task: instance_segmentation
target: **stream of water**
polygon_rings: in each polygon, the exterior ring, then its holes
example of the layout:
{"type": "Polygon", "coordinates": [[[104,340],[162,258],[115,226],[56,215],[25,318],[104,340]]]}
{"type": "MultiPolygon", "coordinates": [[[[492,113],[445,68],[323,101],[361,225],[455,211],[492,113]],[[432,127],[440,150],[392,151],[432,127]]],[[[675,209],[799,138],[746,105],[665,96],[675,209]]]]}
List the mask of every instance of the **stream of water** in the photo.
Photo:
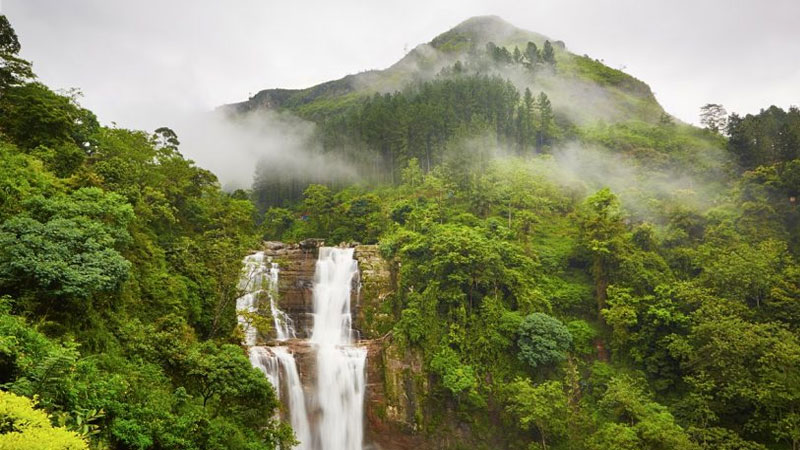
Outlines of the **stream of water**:
{"type": "Polygon", "coordinates": [[[351,248],[321,247],[315,269],[313,295],[313,326],[308,340],[297,340],[292,319],[278,307],[279,268],[277,264],[266,260],[263,251],[244,258],[244,272],[239,287],[245,292],[237,301],[238,320],[245,332],[244,342],[249,348],[251,364],[263,372],[278,392],[285,411],[299,441],[298,450],[363,450],[366,348],[357,346],[351,315],[351,292],[358,279],[358,265],[351,248]],[[250,324],[248,315],[257,313],[259,301],[267,296],[273,323],[276,345],[268,346],[257,345],[259,333],[250,324]],[[282,345],[289,339],[294,346],[309,346],[314,358],[315,371],[312,384],[303,385],[295,356],[287,345],[282,345]]]}

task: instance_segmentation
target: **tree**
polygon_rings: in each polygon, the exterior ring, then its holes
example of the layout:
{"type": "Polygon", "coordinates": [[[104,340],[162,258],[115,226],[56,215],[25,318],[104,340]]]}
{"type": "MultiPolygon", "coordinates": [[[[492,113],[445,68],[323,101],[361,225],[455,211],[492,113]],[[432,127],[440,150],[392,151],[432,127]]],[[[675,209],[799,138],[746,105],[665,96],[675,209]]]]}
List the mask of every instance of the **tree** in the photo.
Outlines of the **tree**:
{"type": "Polygon", "coordinates": [[[507,387],[510,394],[509,404],[505,409],[516,417],[521,427],[528,430],[532,425],[539,434],[542,450],[547,450],[547,441],[567,435],[568,404],[563,385],[560,381],[547,381],[534,386],[529,379],[518,378],[507,387]]]}
{"type": "Polygon", "coordinates": [[[703,296],[703,292],[686,285],[680,284],[675,286],[659,286],[655,291],[655,295],[634,296],[629,289],[612,286],[608,289],[608,308],[601,310],[602,316],[612,330],[612,347],[616,356],[622,360],[626,355],[642,367],[653,380],[653,386],[661,392],[680,382],[680,371],[676,356],[673,351],[673,343],[688,332],[690,321],[687,311],[689,303],[703,296]]]}
{"type": "Polygon", "coordinates": [[[727,122],[727,112],[721,104],[713,104],[709,103],[700,108],[700,122],[705,128],[714,133],[721,133],[725,130],[727,122]]]}
{"type": "Polygon", "coordinates": [[[526,88],[524,92],[522,104],[518,107],[518,138],[518,143],[521,149],[524,149],[532,144],[535,136],[534,121],[534,110],[536,106],[536,101],[530,89],[526,88]]]}
{"type": "Polygon", "coordinates": [[[160,127],[155,130],[153,137],[155,139],[157,148],[163,150],[167,150],[171,152],[177,152],[180,144],[176,133],[171,129],[167,127],[160,127]]]}
{"type": "Polygon", "coordinates": [[[203,407],[209,407],[209,402],[213,399],[220,403],[217,410],[221,413],[226,413],[226,408],[235,405],[239,408],[246,407],[254,410],[271,411],[278,404],[272,387],[262,373],[252,367],[242,350],[239,346],[227,344],[218,345],[210,341],[206,341],[191,348],[186,355],[175,355],[185,359],[183,370],[191,391],[201,395],[203,407]]]}
{"type": "Polygon", "coordinates": [[[716,298],[703,303],[693,314],[693,326],[685,341],[682,364],[687,381],[693,379],[704,381],[689,383],[694,393],[699,394],[714,417],[727,419],[726,425],[733,428],[744,427],[752,433],[766,433],[775,440],[791,443],[796,447],[800,442],[800,424],[797,420],[797,413],[800,409],[800,338],[780,324],[772,322],[761,323],[748,321],[743,317],[746,307],[736,302],[716,298]]]}
{"type": "Polygon", "coordinates": [[[476,376],[472,367],[461,362],[459,356],[454,350],[447,346],[443,346],[433,357],[430,364],[431,370],[440,377],[442,385],[455,396],[468,395],[474,391],[478,384],[476,376]]]}
{"type": "Polygon", "coordinates": [[[599,313],[604,307],[611,274],[621,258],[624,245],[622,238],[625,228],[622,219],[622,212],[618,198],[607,188],[603,188],[585,200],[577,213],[581,247],[590,254],[591,264],[591,272],[595,281],[595,291],[599,313]]]}
{"type": "Polygon", "coordinates": [[[599,411],[609,420],[589,440],[589,448],[598,450],[623,449],[673,449],[690,450],[700,448],[691,441],[685,430],[676,423],[675,419],[666,407],[650,399],[639,382],[628,376],[617,376],[610,380],[606,391],[598,403],[599,411]]]}
{"type": "Polygon", "coordinates": [[[7,450],[27,450],[31,449],[44,450],[88,450],[88,445],[78,434],[61,427],[53,427],[49,418],[45,412],[34,408],[34,404],[30,399],[0,390],[0,448],[7,450]]]}
{"type": "Polygon", "coordinates": [[[32,214],[21,214],[8,220],[0,226],[0,286],[20,294],[29,288],[47,297],[58,296],[88,299],[93,293],[114,291],[127,277],[130,264],[118,251],[130,239],[126,227],[133,218],[133,208],[120,196],[113,193],[107,194],[96,188],[83,188],[69,195],[60,195],[49,198],[37,196],[28,200],[27,205],[32,214]]]}
{"type": "Polygon", "coordinates": [[[7,87],[17,85],[34,77],[30,63],[17,57],[21,47],[16,34],[10,23],[5,15],[0,15],[0,92],[4,91],[7,87]]]}
{"type": "Polygon", "coordinates": [[[555,53],[552,45],[549,40],[546,40],[543,47],[542,56],[542,60],[547,64],[552,65],[556,65],[555,53]]]}
{"type": "Polygon", "coordinates": [[[280,240],[285,233],[292,227],[295,222],[295,218],[293,213],[289,209],[273,207],[268,209],[264,215],[264,220],[261,226],[263,238],[269,240],[280,240]]]}
{"type": "Polygon", "coordinates": [[[771,105],[768,109],[763,109],[756,115],[751,114],[741,117],[736,114],[731,114],[727,123],[726,131],[729,137],[727,145],[729,151],[737,157],[743,169],[750,170],[760,165],[764,165],[790,161],[800,157],[800,109],[791,106],[787,111],[771,105]]]}
{"type": "Polygon", "coordinates": [[[706,243],[700,247],[700,259],[702,263],[702,270],[701,279],[705,285],[713,288],[720,296],[742,301],[749,305],[760,308],[762,304],[769,296],[772,289],[783,276],[782,271],[787,250],[785,242],[772,239],[768,239],[756,245],[741,242],[725,246],[706,243]]]}
{"type": "Polygon", "coordinates": [[[544,313],[533,313],[525,317],[519,328],[517,343],[520,349],[519,358],[533,368],[539,367],[563,361],[566,357],[566,353],[572,343],[572,336],[566,326],[560,321],[544,313]]]}
{"type": "Polygon", "coordinates": [[[534,69],[536,64],[538,64],[540,60],[540,53],[535,43],[531,42],[528,42],[524,53],[524,56],[527,61],[527,63],[531,69],[534,69]]]}
{"type": "Polygon", "coordinates": [[[546,147],[550,145],[553,136],[554,118],[551,102],[548,97],[544,92],[540,92],[536,102],[539,115],[539,126],[537,132],[537,151],[541,152],[546,147]]]}
{"type": "Polygon", "coordinates": [[[99,125],[94,114],[76,104],[72,98],[57,94],[41,83],[28,83],[23,85],[7,87],[0,98],[0,129],[12,139],[19,146],[31,150],[41,146],[57,149],[62,146],[70,144],[82,152],[90,150],[94,134],[98,131],[99,125]]]}
{"type": "Polygon", "coordinates": [[[308,186],[304,192],[304,196],[303,205],[305,218],[308,222],[312,233],[317,237],[324,237],[328,235],[331,230],[333,203],[333,196],[330,190],[327,186],[313,184],[308,186]]]}
{"type": "Polygon", "coordinates": [[[518,47],[516,45],[514,48],[513,54],[513,58],[514,62],[518,64],[522,62],[522,54],[518,47]]]}

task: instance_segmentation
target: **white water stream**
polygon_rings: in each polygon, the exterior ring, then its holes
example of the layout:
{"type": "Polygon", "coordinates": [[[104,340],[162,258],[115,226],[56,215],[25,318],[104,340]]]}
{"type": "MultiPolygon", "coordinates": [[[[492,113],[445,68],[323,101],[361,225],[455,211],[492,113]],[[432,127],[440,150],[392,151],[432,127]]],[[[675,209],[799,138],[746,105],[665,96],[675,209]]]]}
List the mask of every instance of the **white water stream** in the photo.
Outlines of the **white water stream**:
{"type": "Polygon", "coordinates": [[[319,248],[319,256],[316,266],[314,289],[314,323],[310,341],[317,349],[317,400],[321,415],[316,431],[320,450],[361,450],[363,443],[363,409],[365,385],[365,370],[366,348],[353,346],[353,336],[350,301],[353,282],[358,273],[357,261],[353,259],[353,248],[319,248]]]}
{"type": "MultiPolygon", "coordinates": [[[[313,386],[303,387],[294,356],[286,346],[257,346],[257,330],[251,326],[245,314],[238,317],[245,332],[244,343],[249,346],[250,362],[262,371],[278,392],[300,445],[294,448],[301,450],[363,450],[366,349],[355,345],[350,306],[352,287],[358,276],[358,265],[353,256],[353,249],[321,247],[316,265],[313,294],[313,325],[310,340],[303,342],[311,345],[316,357],[316,372],[313,386]]],[[[267,268],[262,251],[244,258],[245,268],[240,287],[245,292],[237,301],[237,311],[252,313],[257,311],[258,302],[265,292],[269,298],[276,342],[297,338],[291,319],[277,306],[279,273],[277,264],[273,263],[267,268]]]]}

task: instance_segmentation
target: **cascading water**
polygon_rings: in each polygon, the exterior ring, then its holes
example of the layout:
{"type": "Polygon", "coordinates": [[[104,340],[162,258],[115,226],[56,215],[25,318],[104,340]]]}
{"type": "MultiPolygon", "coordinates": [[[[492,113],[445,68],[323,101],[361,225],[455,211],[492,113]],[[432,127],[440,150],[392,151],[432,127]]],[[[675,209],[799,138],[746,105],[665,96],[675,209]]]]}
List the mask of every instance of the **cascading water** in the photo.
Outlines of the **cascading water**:
{"type": "Polygon", "coordinates": [[[293,322],[287,314],[278,308],[277,303],[279,275],[279,268],[277,263],[271,262],[269,272],[269,292],[270,308],[276,333],[276,339],[279,341],[296,338],[296,335],[293,322]]]}
{"type": "Polygon", "coordinates": [[[305,397],[294,357],[285,346],[266,347],[256,345],[258,331],[251,325],[246,313],[253,313],[257,311],[257,303],[260,296],[266,292],[270,302],[270,309],[277,341],[285,341],[296,336],[293,323],[286,313],[277,308],[277,293],[279,278],[278,264],[271,262],[268,270],[262,251],[246,257],[244,261],[245,270],[238,287],[245,292],[237,301],[238,320],[245,333],[244,344],[249,347],[249,358],[252,365],[262,371],[273,386],[288,410],[291,425],[300,444],[295,448],[299,450],[311,450],[312,439],[305,402],[305,397]]]}
{"type": "MultiPolygon", "coordinates": [[[[291,424],[300,443],[296,448],[302,450],[361,450],[363,446],[366,348],[354,346],[354,334],[350,309],[352,287],[358,276],[358,266],[351,248],[321,247],[316,265],[313,293],[313,324],[310,341],[297,342],[293,345],[311,345],[316,355],[316,379],[309,396],[305,395],[294,356],[286,346],[256,346],[258,332],[250,326],[246,314],[240,315],[239,320],[245,331],[245,344],[249,346],[251,364],[262,371],[278,392],[288,414],[291,424]]],[[[276,342],[297,338],[292,321],[277,305],[277,291],[279,272],[277,264],[271,262],[268,270],[264,261],[264,252],[259,252],[244,259],[245,271],[240,287],[246,292],[237,302],[237,310],[251,313],[257,310],[259,295],[265,292],[265,281],[274,323],[276,342]]]]}
{"type": "Polygon", "coordinates": [[[255,345],[257,337],[257,332],[256,328],[251,326],[249,319],[245,313],[252,314],[257,310],[256,304],[258,294],[263,291],[264,283],[264,254],[262,251],[246,257],[243,262],[244,267],[243,274],[240,278],[238,288],[245,293],[236,300],[236,308],[238,315],[237,319],[239,324],[243,330],[245,335],[244,340],[245,345],[250,346],[255,345]]]}
{"type": "Polygon", "coordinates": [[[351,327],[350,299],[353,281],[358,273],[357,261],[353,259],[353,249],[321,247],[319,251],[319,256],[316,267],[314,290],[314,322],[310,341],[315,347],[317,355],[317,381],[316,398],[320,416],[316,429],[316,442],[320,450],[361,450],[363,442],[363,409],[365,385],[365,371],[366,349],[353,346],[353,331],[351,327]]]}
{"type": "Polygon", "coordinates": [[[281,341],[297,337],[291,318],[277,307],[277,293],[279,277],[279,269],[276,263],[270,261],[269,269],[265,263],[264,252],[257,252],[244,258],[244,274],[240,280],[238,288],[245,292],[236,302],[237,313],[239,311],[238,321],[245,333],[244,343],[249,346],[255,345],[257,338],[257,330],[250,325],[248,316],[240,312],[245,312],[251,314],[257,312],[257,303],[260,296],[266,293],[270,302],[270,309],[276,334],[275,339],[281,341]]]}

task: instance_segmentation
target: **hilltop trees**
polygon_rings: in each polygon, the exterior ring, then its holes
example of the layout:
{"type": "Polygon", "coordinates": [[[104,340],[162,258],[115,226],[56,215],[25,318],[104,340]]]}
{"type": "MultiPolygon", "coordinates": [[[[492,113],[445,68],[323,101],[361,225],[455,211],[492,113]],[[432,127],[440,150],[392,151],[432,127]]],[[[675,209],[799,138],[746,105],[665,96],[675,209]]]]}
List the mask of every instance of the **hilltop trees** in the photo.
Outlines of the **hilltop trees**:
{"type": "Polygon", "coordinates": [[[0,94],[8,87],[19,84],[34,77],[30,63],[22,59],[17,56],[21,48],[17,35],[5,15],[0,14],[0,94]]]}
{"type": "Polygon", "coordinates": [[[506,64],[522,64],[533,72],[537,71],[541,66],[552,67],[556,65],[555,50],[549,40],[545,40],[542,49],[539,49],[534,42],[528,42],[522,52],[516,45],[511,53],[507,48],[497,45],[493,42],[486,43],[486,54],[495,62],[506,64]]]}
{"type": "Polygon", "coordinates": [[[549,40],[546,40],[543,47],[542,51],[541,58],[546,64],[555,65],[556,62],[555,57],[555,53],[552,45],[549,40]]]}
{"type": "Polygon", "coordinates": [[[527,60],[527,64],[532,68],[539,63],[540,59],[540,52],[535,43],[531,42],[528,42],[525,49],[524,55],[527,60]]]}
{"type": "Polygon", "coordinates": [[[728,149],[738,160],[743,169],[752,169],[758,166],[786,162],[800,158],[800,110],[796,107],[790,107],[787,112],[777,106],[772,106],[755,115],[749,114],[743,117],[733,113],[728,120],[726,131],[729,136],[728,149]]]}
{"type": "MultiPolygon", "coordinates": [[[[444,162],[454,153],[447,150],[471,139],[489,135],[498,143],[513,145],[523,154],[532,150],[545,151],[554,144],[560,132],[550,100],[543,91],[535,97],[529,92],[522,94],[510,82],[497,77],[478,75],[461,75],[454,77],[440,77],[432,81],[410,86],[402,91],[391,94],[376,94],[337,114],[323,120],[321,124],[323,139],[332,149],[341,144],[355,145],[360,151],[352,163],[375,178],[396,181],[407,161],[416,158],[425,172],[444,162]]],[[[262,188],[256,183],[256,197],[261,196],[262,188]]],[[[461,157],[472,156],[462,153],[461,157]]]]}
{"type": "Polygon", "coordinates": [[[701,107],[700,122],[705,128],[714,133],[721,133],[725,131],[727,122],[727,112],[723,106],[719,104],[713,104],[709,103],[701,107]]]}

